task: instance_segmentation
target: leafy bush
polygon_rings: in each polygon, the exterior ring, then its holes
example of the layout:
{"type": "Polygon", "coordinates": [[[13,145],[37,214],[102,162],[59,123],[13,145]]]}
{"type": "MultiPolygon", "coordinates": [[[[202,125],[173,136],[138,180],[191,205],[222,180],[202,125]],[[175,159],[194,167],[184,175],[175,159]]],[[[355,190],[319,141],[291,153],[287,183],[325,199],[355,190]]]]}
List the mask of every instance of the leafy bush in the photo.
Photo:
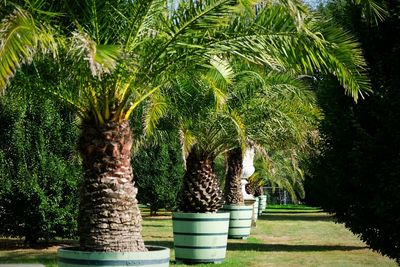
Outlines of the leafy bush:
{"type": "MultiPolygon", "coordinates": [[[[354,31],[359,37],[362,42],[369,64],[374,93],[356,105],[343,95],[338,85],[325,76],[320,82],[318,88],[320,101],[325,113],[325,119],[321,126],[321,131],[324,142],[324,147],[319,156],[311,160],[312,176],[307,179],[306,189],[308,200],[335,214],[336,218],[352,231],[357,234],[372,248],[396,260],[400,265],[400,194],[400,134],[398,130],[400,126],[400,60],[400,42],[399,35],[400,29],[399,6],[392,6],[385,21],[380,23],[379,27],[371,25],[360,17],[361,11],[355,6],[343,6],[343,1],[335,1],[327,10],[346,23],[345,26],[354,31]]],[[[384,0],[389,6],[394,2],[384,0]]]]}
{"type": "Polygon", "coordinates": [[[155,215],[158,210],[164,208],[170,210],[177,206],[177,195],[181,188],[184,171],[181,154],[180,145],[177,141],[170,139],[169,142],[165,142],[145,148],[141,148],[135,155],[133,158],[133,164],[135,179],[139,188],[138,195],[138,199],[140,203],[149,205],[150,211],[152,215],[155,215]]]}
{"type": "Polygon", "coordinates": [[[33,245],[40,237],[47,240],[56,237],[74,237],[77,231],[78,189],[78,179],[81,175],[79,163],[76,159],[75,146],[77,135],[77,129],[73,125],[70,115],[48,100],[38,98],[34,99],[28,96],[7,95],[0,98],[0,163],[0,235],[12,237],[25,237],[25,242],[33,245]]]}

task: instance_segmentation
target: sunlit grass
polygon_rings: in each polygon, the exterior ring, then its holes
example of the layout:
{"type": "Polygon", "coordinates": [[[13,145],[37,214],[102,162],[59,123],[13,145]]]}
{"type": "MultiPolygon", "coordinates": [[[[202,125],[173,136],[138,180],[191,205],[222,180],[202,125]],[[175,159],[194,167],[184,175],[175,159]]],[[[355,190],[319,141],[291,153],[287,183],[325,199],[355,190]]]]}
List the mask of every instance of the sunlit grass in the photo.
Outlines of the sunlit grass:
{"type": "MultiPolygon", "coordinates": [[[[380,255],[367,248],[365,244],[340,224],[336,224],[328,214],[317,210],[306,212],[292,212],[301,211],[300,207],[289,209],[290,212],[284,212],[283,206],[278,208],[279,212],[263,214],[257,222],[257,227],[253,228],[251,236],[246,240],[229,240],[226,261],[220,265],[206,264],[196,265],[200,267],[211,266],[238,266],[242,267],[281,266],[381,266],[397,266],[394,261],[380,255]]],[[[174,260],[172,224],[169,212],[161,211],[158,216],[149,217],[148,210],[143,210],[143,235],[148,245],[161,245],[171,248],[171,266],[187,266],[182,264],[176,265],[174,260]]],[[[8,249],[3,248],[0,252],[0,263],[42,263],[48,266],[56,266],[56,245],[48,248],[32,249],[21,249],[16,247],[8,249]]]]}
{"type": "Polygon", "coordinates": [[[267,205],[267,207],[266,211],[270,213],[277,213],[281,212],[288,213],[306,213],[308,212],[313,213],[318,212],[322,212],[322,209],[321,209],[317,207],[312,207],[304,205],[286,204],[288,205],[267,205]]]}

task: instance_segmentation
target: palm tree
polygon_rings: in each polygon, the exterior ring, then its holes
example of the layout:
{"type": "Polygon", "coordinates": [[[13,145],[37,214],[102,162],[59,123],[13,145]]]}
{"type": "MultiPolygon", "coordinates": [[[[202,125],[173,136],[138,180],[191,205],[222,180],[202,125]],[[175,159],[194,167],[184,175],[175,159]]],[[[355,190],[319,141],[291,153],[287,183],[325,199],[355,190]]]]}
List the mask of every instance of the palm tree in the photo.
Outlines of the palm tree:
{"type": "MultiPolygon", "coordinates": [[[[357,42],[351,35],[322,17],[311,12],[307,7],[296,1],[282,1],[282,5],[268,5],[258,6],[255,21],[262,21],[263,31],[270,32],[260,37],[266,47],[278,52],[274,57],[274,63],[279,62],[280,67],[270,64],[268,69],[261,69],[260,73],[265,76],[265,72],[270,73],[270,77],[276,77],[266,84],[273,87],[273,83],[278,86],[285,86],[296,87],[305,89],[305,84],[301,84],[300,77],[312,77],[315,73],[321,72],[333,74],[343,86],[345,93],[353,97],[355,101],[369,91],[369,82],[365,73],[366,65],[360,48],[357,42]],[[270,36],[279,36],[278,39],[288,40],[281,43],[274,38],[270,40],[270,36]],[[301,32],[297,38],[290,38],[292,32],[301,32]],[[278,71],[281,76],[275,75],[272,71],[278,71]],[[282,49],[274,49],[280,45],[282,49]],[[278,80],[285,76],[284,81],[278,80]]],[[[267,121],[259,116],[267,111],[250,109],[244,110],[238,104],[231,108],[244,115],[243,117],[247,130],[256,129],[255,136],[248,138],[262,141],[264,144],[283,143],[276,141],[280,138],[287,139],[279,131],[295,136],[300,133],[305,137],[306,129],[301,129],[301,125],[310,125],[306,123],[297,123],[297,129],[288,123],[285,129],[281,125],[272,123],[284,117],[278,113],[283,107],[282,102],[278,107],[268,110],[278,117],[261,126],[257,121],[267,121]],[[252,120],[245,121],[247,117],[252,117],[252,120]],[[269,136],[262,133],[274,134],[269,136]],[[276,140],[270,140],[274,136],[276,140]],[[260,130],[264,127],[264,131],[260,130]]],[[[240,183],[242,164],[243,150],[237,148],[230,150],[227,154],[227,169],[225,195],[228,204],[244,204],[240,183]]],[[[239,97],[230,102],[242,104],[249,100],[250,95],[256,99],[264,99],[264,103],[255,104],[261,107],[267,107],[277,100],[273,95],[257,95],[257,89],[252,92],[244,90],[243,86],[239,89],[233,89],[239,97]],[[249,92],[247,96],[243,92],[249,92]]],[[[310,118],[315,118],[318,112],[315,107],[308,111],[310,118]]],[[[265,86],[256,81],[249,82],[258,85],[258,92],[262,92],[265,86]]],[[[290,102],[283,100],[286,96],[280,95],[286,106],[290,106],[290,102]]],[[[302,102],[296,104],[293,108],[300,107],[302,102]]],[[[294,117],[289,120],[285,117],[286,122],[293,121],[294,117]]],[[[254,65],[246,68],[254,69],[254,65]]],[[[292,109],[291,114],[295,114],[292,109]]]]}
{"type": "MultiPolygon", "coordinates": [[[[78,1],[74,0],[57,3],[50,1],[28,0],[2,3],[1,13],[5,15],[0,25],[0,90],[4,89],[21,64],[33,62],[37,57],[50,54],[61,63],[57,74],[68,73],[68,83],[55,84],[46,89],[65,103],[81,118],[82,128],[79,146],[85,170],[85,177],[81,191],[79,223],[80,246],[82,250],[101,251],[144,251],[145,247],[141,235],[141,218],[136,199],[137,190],[134,186],[130,162],[132,141],[131,129],[128,122],[137,107],[144,101],[156,103],[164,90],[180,70],[197,65],[207,64],[216,55],[231,53],[253,62],[268,62],[262,47],[256,45],[257,32],[246,27],[231,27],[231,15],[242,11],[243,4],[239,1],[227,0],[183,1],[174,9],[166,9],[168,1],[154,0],[122,1],[96,1],[92,0],[78,1]]],[[[240,20],[236,19],[236,26],[243,24],[240,20]]],[[[132,118],[137,124],[141,119],[132,118]]],[[[242,1],[249,4],[253,1],[242,1]]]]}
{"type": "Polygon", "coordinates": [[[212,63],[213,67],[205,70],[197,69],[193,71],[189,71],[176,80],[174,93],[169,96],[171,108],[169,118],[173,122],[180,132],[186,171],[184,177],[183,186],[180,198],[181,202],[180,209],[185,212],[215,212],[223,206],[223,195],[215,172],[214,163],[216,157],[232,149],[244,136],[243,126],[238,115],[226,109],[224,92],[233,82],[234,74],[226,62],[213,60],[212,63]]]}
{"type": "Polygon", "coordinates": [[[304,180],[304,173],[299,164],[302,152],[301,150],[297,151],[294,148],[282,151],[274,151],[270,153],[270,162],[267,163],[262,157],[256,159],[255,164],[257,168],[254,177],[251,177],[251,182],[256,190],[260,187],[266,185],[275,188],[281,188],[286,190],[289,194],[292,200],[296,201],[299,197],[304,199],[305,193],[303,184],[304,180]]]}
{"type": "Polygon", "coordinates": [[[293,202],[299,198],[297,197],[304,198],[305,194],[303,182],[304,182],[304,173],[299,164],[303,154],[307,153],[308,151],[298,147],[294,147],[283,150],[270,151],[267,155],[265,149],[256,149],[256,154],[254,162],[256,171],[248,179],[248,184],[246,184],[246,192],[255,196],[255,197],[263,195],[263,187],[268,186],[274,188],[272,189],[279,188],[286,190],[289,194],[293,202]]]}
{"type": "MultiPolygon", "coordinates": [[[[229,107],[242,115],[242,119],[246,127],[246,134],[249,145],[256,147],[257,154],[261,154],[265,162],[270,162],[270,158],[267,151],[285,150],[305,146],[309,134],[316,126],[320,113],[317,107],[312,93],[304,82],[287,73],[278,73],[274,71],[265,74],[265,70],[251,73],[246,70],[246,75],[236,83],[231,97],[228,103],[229,107]]],[[[229,151],[226,156],[227,162],[227,168],[225,188],[225,197],[227,204],[244,205],[241,183],[241,176],[243,157],[244,152],[238,143],[236,148],[229,151]]]]}

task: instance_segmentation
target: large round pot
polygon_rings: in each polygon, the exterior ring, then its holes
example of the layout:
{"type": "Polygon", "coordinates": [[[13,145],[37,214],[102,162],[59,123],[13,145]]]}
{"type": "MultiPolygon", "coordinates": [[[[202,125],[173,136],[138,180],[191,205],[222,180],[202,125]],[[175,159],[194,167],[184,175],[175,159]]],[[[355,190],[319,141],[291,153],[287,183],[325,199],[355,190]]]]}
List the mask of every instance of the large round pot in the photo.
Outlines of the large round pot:
{"type": "Polygon", "coordinates": [[[175,254],[175,258],[177,262],[194,263],[201,263],[205,262],[220,263],[224,261],[226,254],[227,238],[229,223],[229,213],[179,213],[177,212],[172,214],[175,254]]]}
{"type": "Polygon", "coordinates": [[[258,214],[259,200],[257,196],[253,205],[253,207],[252,222],[252,226],[255,227],[256,227],[256,222],[258,218],[258,214]]]}
{"type": "Polygon", "coordinates": [[[252,206],[248,206],[242,205],[243,206],[235,205],[225,205],[222,210],[230,213],[229,228],[228,234],[228,238],[239,238],[246,239],[250,234],[252,222],[252,218],[253,208],[252,206]]]}
{"type": "Polygon", "coordinates": [[[157,246],[145,246],[149,250],[145,252],[102,252],[80,251],[77,247],[60,248],[58,251],[58,267],[84,267],[111,266],[115,267],[124,266],[135,266],[158,267],[169,267],[170,249],[168,248],[157,246]]]}
{"type": "Polygon", "coordinates": [[[257,197],[256,196],[256,200],[253,206],[254,210],[253,214],[253,218],[255,219],[255,222],[258,218],[259,202],[259,198],[257,197]]]}
{"type": "Polygon", "coordinates": [[[267,203],[267,197],[266,195],[263,195],[259,196],[259,202],[258,215],[262,215],[263,211],[266,209],[267,203]]]}

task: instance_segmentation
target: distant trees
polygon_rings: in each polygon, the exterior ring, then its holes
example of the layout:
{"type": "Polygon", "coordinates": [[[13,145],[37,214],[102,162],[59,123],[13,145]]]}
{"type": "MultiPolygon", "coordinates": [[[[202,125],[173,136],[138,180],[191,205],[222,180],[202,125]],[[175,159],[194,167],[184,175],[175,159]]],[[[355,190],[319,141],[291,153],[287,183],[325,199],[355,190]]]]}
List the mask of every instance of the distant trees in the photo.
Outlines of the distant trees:
{"type": "Polygon", "coordinates": [[[23,97],[11,94],[0,98],[0,222],[0,235],[10,237],[24,237],[26,243],[33,245],[40,239],[48,240],[57,237],[71,238],[76,236],[77,230],[77,216],[79,191],[78,186],[81,169],[74,150],[77,131],[70,116],[51,101],[38,98],[34,99],[29,96],[23,97]]]}
{"type": "Polygon", "coordinates": [[[307,178],[306,189],[308,201],[320,205],[325,209],[335,214],[336,218],[374,249],[400,262],[400,188],[400,132],[400,89],[400,20],[399,16],[400,8],[398,1],[380,1],[387,6],[388,14],[384,21],[376,26],[369,13],[365,13],[365,7],[352,4],[351,1],[333,1],[322,11],[334,15],[337,21],[357,35],[362,43],[369,66],[372,85],[374,92],[356,105],[337,90],[339,85],[325,75],[318,83],[318,97],[325,114],[325,120],[321,123],[322,145],[319,155],[309,161],[312,168],[311,177],[307,178]]]}
{"type": "Polygon", "coordinates": [[[134,174],[137,180],[138,192],[138,199],[140,203],[149,205],[151,215],[155,215],[158,210],[164,208],[171,210],[177,206],[177,195],[182,186],[182,179],[184,172],[180,145],[176,136],[176,140],[170,138],[165,142],[151,146],[142,148],[135,153],[132,160],[135,167],[134,174]]]}

